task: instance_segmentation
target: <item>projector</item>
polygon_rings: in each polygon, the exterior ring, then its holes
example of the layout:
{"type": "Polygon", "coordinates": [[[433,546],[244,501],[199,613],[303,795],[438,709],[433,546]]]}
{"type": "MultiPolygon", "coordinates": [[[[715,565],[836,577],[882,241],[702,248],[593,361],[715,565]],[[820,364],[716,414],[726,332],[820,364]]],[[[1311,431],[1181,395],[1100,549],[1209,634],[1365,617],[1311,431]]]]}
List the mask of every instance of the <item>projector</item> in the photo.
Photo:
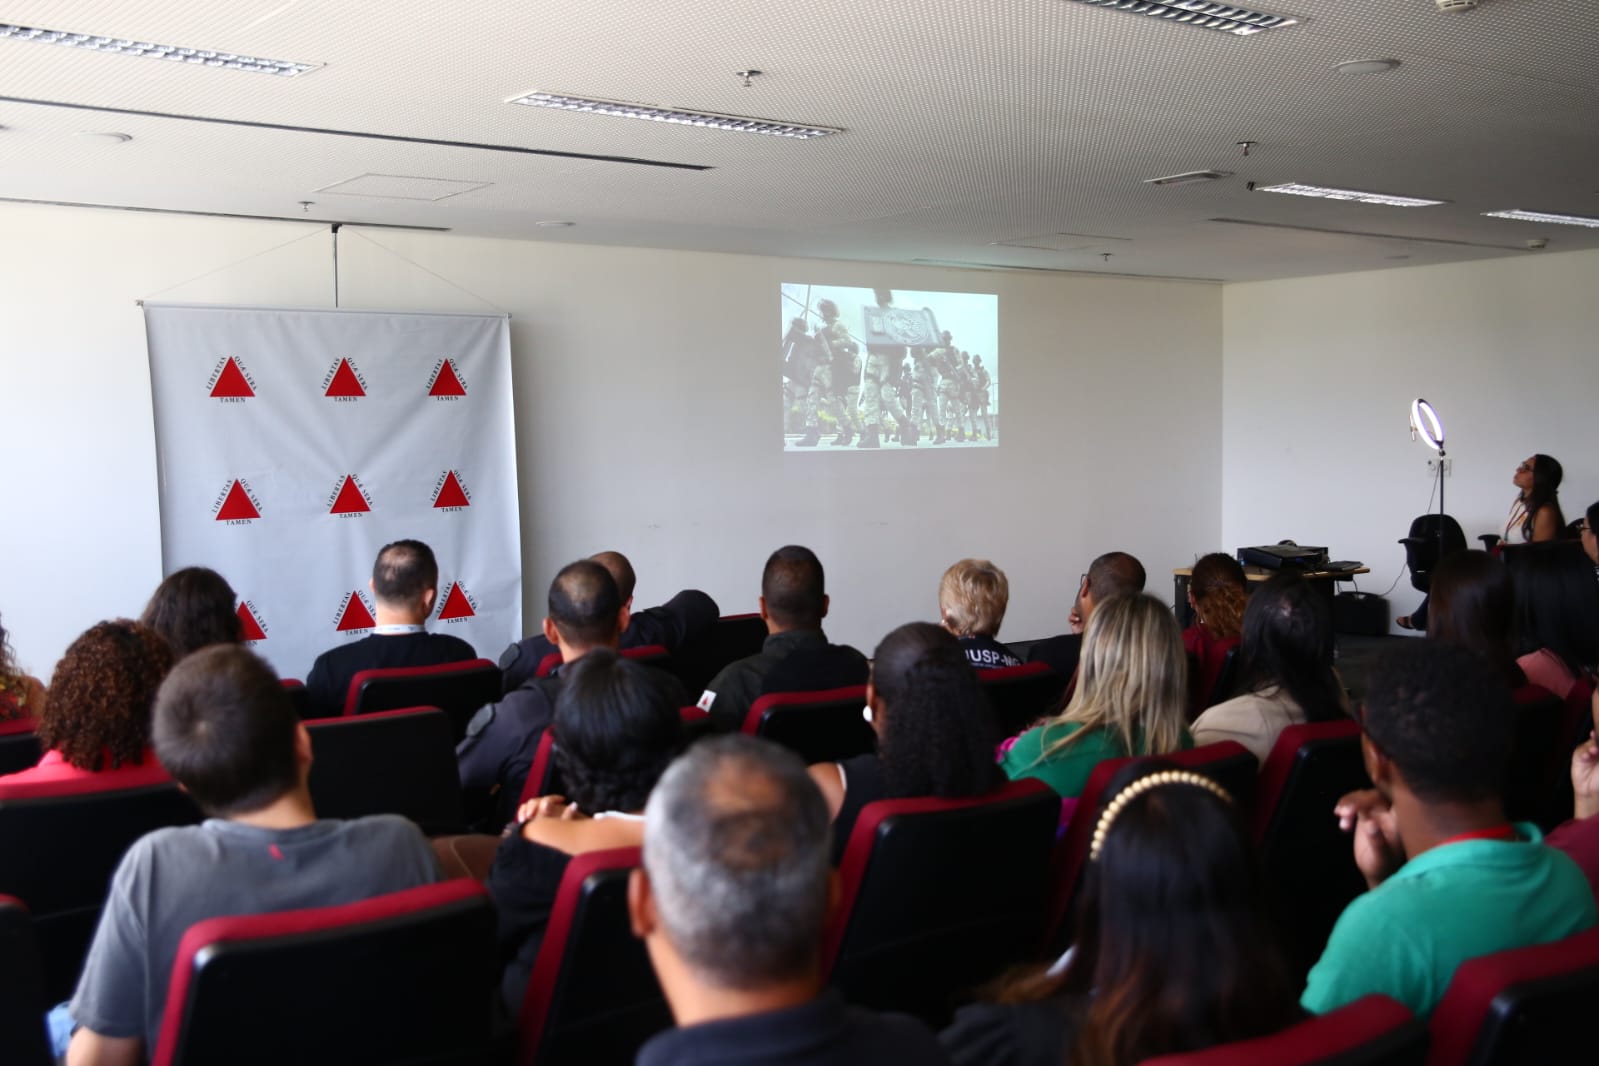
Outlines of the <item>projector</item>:
{"type": "Polygon", "coordinates": [[[1289,541],[1280,544],[1238,548],[1237,555],[1240,564],[1247,566],[1252,565],[1274,570],[1286,568],[1294,568],[1302,570],[1314,570],[1327,562],[1327,548],[1302,546],[1289,541]]]}

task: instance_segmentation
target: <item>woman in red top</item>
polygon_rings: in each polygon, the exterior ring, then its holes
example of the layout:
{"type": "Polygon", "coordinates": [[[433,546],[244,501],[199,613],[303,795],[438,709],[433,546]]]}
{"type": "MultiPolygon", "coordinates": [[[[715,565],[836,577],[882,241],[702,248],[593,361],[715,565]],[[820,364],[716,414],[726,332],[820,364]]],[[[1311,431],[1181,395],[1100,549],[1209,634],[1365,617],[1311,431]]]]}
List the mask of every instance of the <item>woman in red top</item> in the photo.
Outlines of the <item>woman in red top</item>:
{"type": "Polygon", "coordinates": [[[1190,677],[1189,719],[1193,719],[1211,703],[1213,696],[1224,699],[1232,694],[1214,692],[1227,652],[1239,644],[1248,594],[1247,580],[1242,566],[1230,555],[1218,552],[1204,555],[1194,565],[1188,588],[1188,601],[1194,612],[1194,621],[1183,633],[1184,650],[1193,658],[1194,669],[1190,677]]]}
{"type": "Polygon", "coordinates": [[[115,773],[143,777],[164,777],[149,745],[151,713],[157,689],[175,660],[169,645],[154,630],[126,619],[97,623],[73,642],[55,669],[37,729],[44,756],[34,768],[0,777],[0,796],[9,786],[76,779],[92,774],[115,773]]]}

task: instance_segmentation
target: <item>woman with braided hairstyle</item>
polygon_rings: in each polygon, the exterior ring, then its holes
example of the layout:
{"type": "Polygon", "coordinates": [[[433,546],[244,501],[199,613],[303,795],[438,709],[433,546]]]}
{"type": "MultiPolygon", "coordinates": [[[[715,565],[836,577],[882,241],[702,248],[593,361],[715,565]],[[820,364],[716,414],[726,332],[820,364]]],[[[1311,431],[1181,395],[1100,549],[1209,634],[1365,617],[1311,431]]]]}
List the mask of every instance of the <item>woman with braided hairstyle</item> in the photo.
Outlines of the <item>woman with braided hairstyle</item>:
{"type": "Polygon", "coordinates": [[[1076,946],[1049,971],[1024,971],[1000,982],[989,1001],[963,1008],[940,1038],[956,1066],[1132,1066],[1150,1057],[1192,1051],[1273,1033],[1305,1017],[1268,911],[1266,887],[1231,796],[1213,780],[1155,759],[1142,759],[1118,772],[1104,792],[1108,799],[1096,827],[1078,905],[1076,946]]]}
{"type": "Polygon", "coordinates": [[[879,799],[933,796],[952,799],[981,795],[1002,785],[1006,779],[993,760],[997,738],[991,710],[958,639],[939,626],[919,622],[903,625],[886,636],[875,649],[867,689],[867,713],[878,738],[877,751],[838,762],[812,765],[809,772],[820,788],[834,820],[834,865],[841,860],[857,817],[866,804],[879,799]]]}

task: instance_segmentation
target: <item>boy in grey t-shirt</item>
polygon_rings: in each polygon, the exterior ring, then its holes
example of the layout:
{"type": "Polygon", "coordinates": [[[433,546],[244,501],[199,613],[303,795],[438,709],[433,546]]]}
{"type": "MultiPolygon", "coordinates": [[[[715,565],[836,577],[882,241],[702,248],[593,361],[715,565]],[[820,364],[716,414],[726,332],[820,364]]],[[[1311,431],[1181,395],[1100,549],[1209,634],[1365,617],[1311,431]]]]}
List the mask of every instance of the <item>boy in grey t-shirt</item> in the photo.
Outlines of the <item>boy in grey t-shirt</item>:
{"type": "Polygon", "coordinates": [[[159,690],[151,735],[158,759],[210,817],[201,826],[161,829],[134,843],[119,865],[69,1013],[78,1026],[67,1054],[70,1066],[137,1063],[152,1051],[161,1024],[169,978],[181,938],[190,926],[207,918],[343,904],[436,881],[441,877],[432,849],[414,824],[393,815],[345,821],[316,819],[307,786],[312,745],[284,690],[264,662],[238,645],[219,645],[199,651],[180,662],[159,690]]]}

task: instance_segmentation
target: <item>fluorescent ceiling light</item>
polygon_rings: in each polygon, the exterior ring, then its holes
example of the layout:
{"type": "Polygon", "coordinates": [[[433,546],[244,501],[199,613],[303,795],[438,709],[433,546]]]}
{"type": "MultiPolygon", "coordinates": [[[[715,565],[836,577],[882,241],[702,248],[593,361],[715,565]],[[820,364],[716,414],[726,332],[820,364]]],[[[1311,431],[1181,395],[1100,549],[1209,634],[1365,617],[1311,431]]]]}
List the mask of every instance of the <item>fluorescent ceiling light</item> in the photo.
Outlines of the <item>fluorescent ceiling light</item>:
{"type": "Polygon", "coordinates": [[[1569,215],[1513,209],[1483,213],[1487,217],[1492,217],[1523,221],[1580,226],[1590,228],[1599,228],[1599,218],[1584,216],[1569,215]]]}
{"type": "Polygon", "coordinates": [[[837,128],[695,111],[589,98],[551,92],[533,92],[509,99],[508,103],[562,110],[624,117],[750,133],[805,139],[843,132],[837,128]]]}
{"type": "Polygon", "coordinates": [[[1291,17],[1275,15],[1231,4],[1218,3],[1207,0],[1076,0],[1082,3],[1130,12],[1239,36],[1253,35],[1264,30],[1279,28],[1295,24],[1298,20],[1291,17]]]}
{"type": "Polygon", "coordinates": [[[1177,185],[1218,180],[1230,176],[1231,172],[1211,170],[1199,170],[1201,171],[1186,172],[1153,179],[1144,179],[1144,183],[1162,186],[1177,185]]]}
{"type": "Polygon", "coordinates": [[[1444,200],[1399,196],[1370,192],[1317,186],[1298,183],[1284,183],[1268,187],[1260,187],[1256,191],[1282,193],[1294,195],[1399,207],[1433,206],[1448,203],[1444,200]]]}
{"type": "Polygon", "coordinates": [[[37,28],[0,23],[0,40],[31,41],[114,54],[161,59],[200,66],[264,73],[292,77],[317,69],[321,64],[303,63],[208,50],[153,43],[118,37],[37,28]]]}

